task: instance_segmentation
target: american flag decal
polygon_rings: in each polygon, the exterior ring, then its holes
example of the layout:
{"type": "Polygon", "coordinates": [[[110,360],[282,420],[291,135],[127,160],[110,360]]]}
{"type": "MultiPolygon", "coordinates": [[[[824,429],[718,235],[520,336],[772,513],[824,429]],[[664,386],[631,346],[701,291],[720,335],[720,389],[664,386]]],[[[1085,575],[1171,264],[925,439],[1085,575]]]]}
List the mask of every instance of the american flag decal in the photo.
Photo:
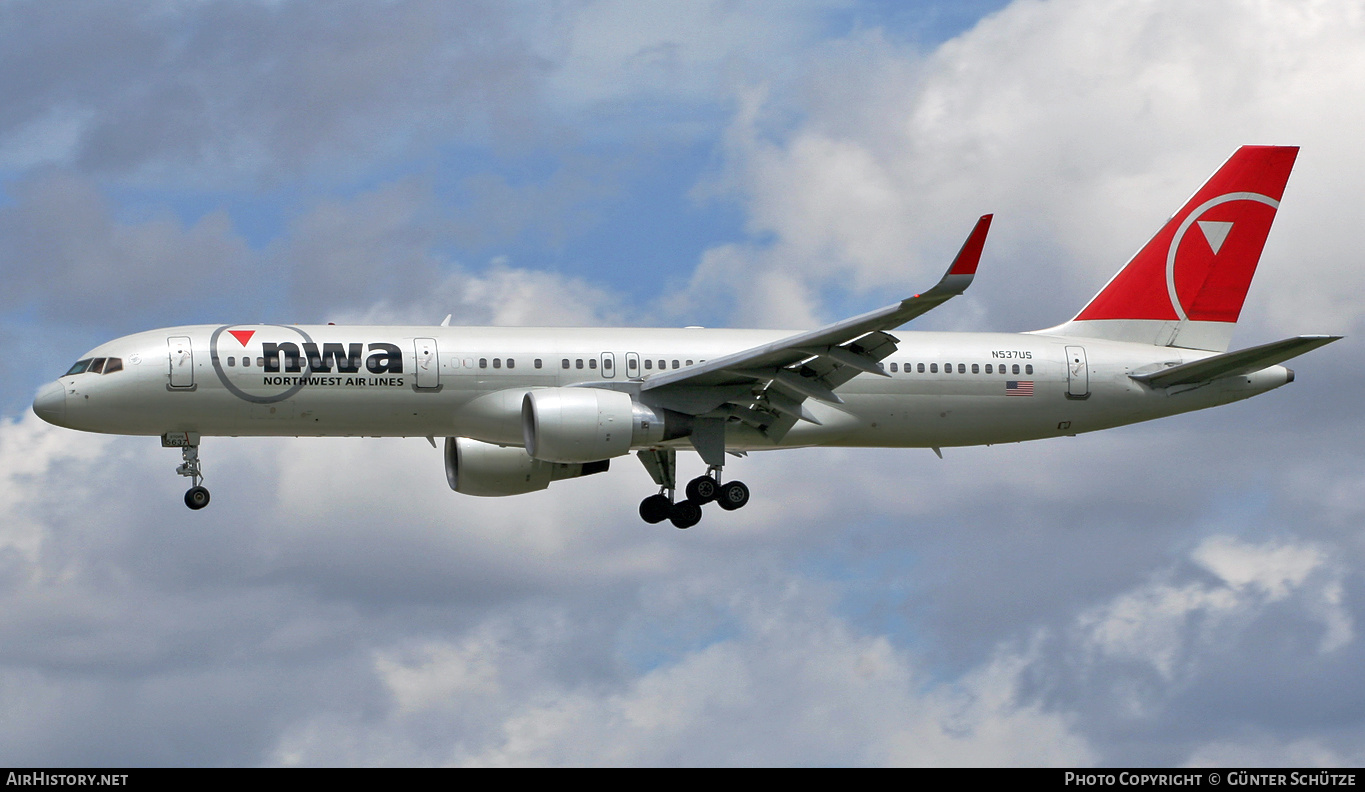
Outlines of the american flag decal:
{"type": "Polygon", "coordinates": [[[1030,396],[1034,395],[1034,381],[1005,381],[1005,395],[1010,396],[1030,396]]]}

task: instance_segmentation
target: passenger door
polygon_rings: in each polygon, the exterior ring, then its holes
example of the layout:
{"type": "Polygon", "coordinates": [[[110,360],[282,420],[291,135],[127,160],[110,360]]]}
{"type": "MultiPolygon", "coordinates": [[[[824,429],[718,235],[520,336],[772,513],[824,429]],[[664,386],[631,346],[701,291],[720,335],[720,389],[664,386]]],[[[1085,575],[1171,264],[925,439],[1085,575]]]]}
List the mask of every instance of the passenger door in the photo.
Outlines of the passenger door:
{"type": "Polygon", "coordinates": [[[439,385],[439,354],[436,340],[431,338],[415,338],[414,343],[414,366],[416,382],[416,387],[420,389],[436,389],[439,385]]]}
{"type": "Polygon", "coordinates": [[[1068,386],[1067,395],[1068,399],[1085,399],[1089,397],[1088,378],[1088,365],[1085,350],[1080,346],[1066,346],[1068,386]]]}
{"type": "Polygon", "coordinates": [[[194,389],[194,362],[190,337],[179,336],[168,338],[168,346],[170,387],[177,389],[194,389]]]}

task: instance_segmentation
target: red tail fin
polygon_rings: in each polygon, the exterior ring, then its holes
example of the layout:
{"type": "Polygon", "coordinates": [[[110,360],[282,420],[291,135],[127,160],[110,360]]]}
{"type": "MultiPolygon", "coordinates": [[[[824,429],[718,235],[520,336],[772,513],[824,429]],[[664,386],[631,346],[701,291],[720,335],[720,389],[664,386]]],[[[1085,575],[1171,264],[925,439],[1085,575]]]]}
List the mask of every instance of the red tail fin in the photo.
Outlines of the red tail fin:
{"type": "Polygon", "coordinates": [[[1295,147],[1244,146],[1237,151],[1066,327],[1068,334],[1101,336],[1210,349],[1221,343],[1224,349],[1239,315],[1299,148],[1295,147]]]}

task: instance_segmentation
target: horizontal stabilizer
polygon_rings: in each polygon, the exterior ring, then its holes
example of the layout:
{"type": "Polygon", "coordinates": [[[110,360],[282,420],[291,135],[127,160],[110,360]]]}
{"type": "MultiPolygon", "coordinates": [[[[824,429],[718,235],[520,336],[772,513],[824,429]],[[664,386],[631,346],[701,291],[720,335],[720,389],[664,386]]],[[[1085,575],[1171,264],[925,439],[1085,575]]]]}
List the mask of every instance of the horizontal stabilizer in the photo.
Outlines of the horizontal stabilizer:
{"type": "Polygon", "coordinates": [[[1339,339],[1343,336],[1319,335],[1305,335],[1286,339],[1233,352],[1220,354],[1200,360],[1175,366],[1147,374],[1131,375],[1133,379],[1156,388],[1160,388],[1211,381],[1222,378],[1247,374],[1273,366],[1339,339]]]}

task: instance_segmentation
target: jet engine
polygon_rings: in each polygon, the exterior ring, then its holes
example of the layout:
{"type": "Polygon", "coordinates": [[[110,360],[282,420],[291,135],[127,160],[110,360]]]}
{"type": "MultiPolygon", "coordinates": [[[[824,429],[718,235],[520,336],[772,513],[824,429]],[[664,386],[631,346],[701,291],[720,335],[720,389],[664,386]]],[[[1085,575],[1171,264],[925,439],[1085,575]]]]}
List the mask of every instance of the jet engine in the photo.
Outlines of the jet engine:
{"type": "Polygon", "coordinates": [[[610,465],[607,459],[567,464],[543,461],[530,457],[524,449],[516,447],[504,447],[460,437],[447,437],[445,447],[445,468],[450,488],[464,494],[479,496],[508,496],[546,489],[552,481],[578,477],[606,471],[610,465]]]}
{"type": "Polygon", "coordinates": [[[531,457],[548,462],[575,463],[607,459],[628,453],[632,447],[646,446],[686,435],[686,416],[652,408],[636,402],[626,393],[598,388],[547,388],[527,391],[522,404],[522,428],[525,447],[531,457]]]}

